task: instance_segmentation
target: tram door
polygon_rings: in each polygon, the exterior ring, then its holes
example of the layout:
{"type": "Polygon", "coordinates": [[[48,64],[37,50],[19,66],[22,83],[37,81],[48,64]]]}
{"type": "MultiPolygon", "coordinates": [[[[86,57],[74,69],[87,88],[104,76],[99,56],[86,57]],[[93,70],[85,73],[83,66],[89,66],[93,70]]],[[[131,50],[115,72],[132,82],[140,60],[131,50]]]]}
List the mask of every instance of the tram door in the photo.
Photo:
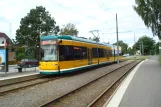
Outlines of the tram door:
{"type": "Polygon", "coordinates": [[[88,50],[88,65],[92,64],[92,53],[91,48],[87,48],[88,50]]]}

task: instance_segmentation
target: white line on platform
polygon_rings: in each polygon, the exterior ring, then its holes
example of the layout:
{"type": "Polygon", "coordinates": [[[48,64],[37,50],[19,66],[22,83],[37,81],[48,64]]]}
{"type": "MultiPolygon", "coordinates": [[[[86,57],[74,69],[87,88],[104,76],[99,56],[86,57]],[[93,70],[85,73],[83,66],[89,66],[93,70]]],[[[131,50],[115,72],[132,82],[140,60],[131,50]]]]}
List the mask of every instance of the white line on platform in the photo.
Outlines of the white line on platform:
{"type": "Polygon", "coordinates": [[[40,74],[37,72],[29,74],[18,75],[15,75],[11,77],[10,76],[6,77],[8,76],[4,77],[2,77],[1,76],[0,81],[5,80],[13,79],[23,77],[35,75],[40,74]]]}
{"type": "Polygon", "coordinates": [[[118,107],[125,92],[128,86],[136,72],[140,66],[144,61],[143,61],[138,65],[137,65],[134,69],[127,77],[121,84],[120,86],[110,101],[107,105],[106,107],[118,107]]]}

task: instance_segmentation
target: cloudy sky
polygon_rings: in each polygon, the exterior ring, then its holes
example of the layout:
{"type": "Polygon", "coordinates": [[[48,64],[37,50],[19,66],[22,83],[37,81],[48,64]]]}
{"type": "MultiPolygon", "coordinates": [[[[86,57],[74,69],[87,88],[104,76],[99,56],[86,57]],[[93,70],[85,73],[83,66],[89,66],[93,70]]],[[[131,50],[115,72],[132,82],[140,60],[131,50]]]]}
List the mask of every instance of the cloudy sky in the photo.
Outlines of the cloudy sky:
{"type": "MultiPolygon", "coordinates": [[[[147,29],[142,20],[136,13],[133,9],[132,7],[135,3],[135,0],[1,0],[0,5],[0,32],[4,32],[5,33],[11,38],[15,38],[15,34],[16,30],[19,27],[21,18],[27,15],[27,14],[30,10],[31,9],[41,5],[44,6],[55,19],[57,23],[60,27],[68,23],[72,23],[76,25],[76,27],[79,31],[79,35],[77,36],[87,37],[85,38],[93,37],[93,35],[88,31],[95,30],[99,30],[100,40],[102,42],[108,42],[112,43],[116,42],[116,12],[118,16],[118,19],[119,40],[123,40],[123,41],[131,46],[134,42],[134,33],[135,35],[136,41],[138,40],[140,36],[145,35],[150,36],[148,37],[153,37],[153,36],[150,29],[147,29]]],[[[155,40],[157,40],[157,37],[154,37],[155,40]]]]}

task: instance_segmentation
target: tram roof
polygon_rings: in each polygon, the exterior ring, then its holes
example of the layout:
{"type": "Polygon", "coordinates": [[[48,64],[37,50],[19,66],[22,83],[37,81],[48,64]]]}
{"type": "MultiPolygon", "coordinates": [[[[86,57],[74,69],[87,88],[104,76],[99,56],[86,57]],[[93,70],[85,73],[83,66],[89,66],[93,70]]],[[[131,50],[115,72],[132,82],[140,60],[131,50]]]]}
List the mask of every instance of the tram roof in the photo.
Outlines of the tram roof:
{"type": "MultiPolygon", "coordinates": [[[[102,45],[108,46],[114,48],[118,46],[116,45],[114,45],[105,43],[102,45]]],[[[120,47],[120,46],[119,45],[119,47],[120,47]]]]}
{"type": "Polygon", "coordinates": [[[97,44],[106,46],[113,47],[113,45],[109,44],[102,43],[98,42],[98,43],[95,41],[90,40],[82,38],[83,37],[76,37],[68,35],[63,35],[59,36],[55,35],[50,35],[48,36],[43,36],[39,39],[44,40],[51,40],[58,39],[67,40],[71,40],[83,42],[88,43],[97,44]]]}
{"type": "MultiPolygon", "coordinates": [[[[79,37],[76,37],[68,35],[64,35],[60,36],[51,35],[49,36],[43,36],[39,39],[44,40],[51,40],[58,39],[67,40],[71,40],[83,42],[90,43],[97,44],[97,42],[90,40],[79,37]]],[[[100,45],[104,45],[102,43],[98,43],[100,45]]]]}

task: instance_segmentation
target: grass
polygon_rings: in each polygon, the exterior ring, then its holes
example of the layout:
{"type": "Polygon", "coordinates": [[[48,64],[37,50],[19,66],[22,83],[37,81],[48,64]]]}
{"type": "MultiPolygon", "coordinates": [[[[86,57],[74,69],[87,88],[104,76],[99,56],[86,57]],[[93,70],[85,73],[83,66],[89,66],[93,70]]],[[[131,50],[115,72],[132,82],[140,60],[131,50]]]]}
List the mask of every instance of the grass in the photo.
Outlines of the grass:
{"type": "Polygon", "coordinates": [[[161,54],[159,57],[159,62],[161,65],[161,54]]]}
{"type": "Polygon", "coordinates": [[[145,60],[149,58],[149,56],[136,56],[132,57],[125,57],[125,60],[145,60]]]}

